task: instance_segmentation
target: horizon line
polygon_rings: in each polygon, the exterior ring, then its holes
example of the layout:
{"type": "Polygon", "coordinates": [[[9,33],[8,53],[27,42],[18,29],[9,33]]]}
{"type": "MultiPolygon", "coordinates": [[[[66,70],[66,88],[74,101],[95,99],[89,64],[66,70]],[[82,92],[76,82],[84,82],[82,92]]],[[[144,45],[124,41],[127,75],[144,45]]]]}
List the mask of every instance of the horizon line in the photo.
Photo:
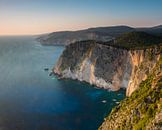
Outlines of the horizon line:
{"type": "Polygon", "coordinates": [[[84,28],[76,29],[72,30],[74,29],[59,30],[48,32],[37,33],[23,34],[0,34],[0,36],[38,36],[52,33],[57,32],[72,32],[86,30],[87,29],[98,28],[113,27],[126,26],[132,28],[149,28],[161,26],[162,24],[159,24],[151,26],[152,25],[146,26],[134,26],[122,24],[116,24],[118,25],[114,25],[100,26],[95,26],[84,28]]]}

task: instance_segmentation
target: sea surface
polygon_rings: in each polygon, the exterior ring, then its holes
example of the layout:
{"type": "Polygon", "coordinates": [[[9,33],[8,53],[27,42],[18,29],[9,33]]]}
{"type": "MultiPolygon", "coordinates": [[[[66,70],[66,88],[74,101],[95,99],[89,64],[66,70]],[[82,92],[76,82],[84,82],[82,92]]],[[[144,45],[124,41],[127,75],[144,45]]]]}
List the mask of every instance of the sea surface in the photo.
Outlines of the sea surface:
{"type": "Polygon", "coordinates": [[[117,92],[108,91],[106,90],[98,89],[94,86],[88,85],[88,84],[70,80],[60,80],[53,76],[48,76],[51,70],[61,54],[65,47],[47,46],[43,46],[36,42],[33,37],[22,36],[20,37],[0,37],[0,130],[96,130],[100,126],[104,119],[114,106],[116,106],[119,101],[125,98],[125,90],[121,90],[117,92]],[[49,68],[49,72],[44,70],[45,68],[49,68]]]}

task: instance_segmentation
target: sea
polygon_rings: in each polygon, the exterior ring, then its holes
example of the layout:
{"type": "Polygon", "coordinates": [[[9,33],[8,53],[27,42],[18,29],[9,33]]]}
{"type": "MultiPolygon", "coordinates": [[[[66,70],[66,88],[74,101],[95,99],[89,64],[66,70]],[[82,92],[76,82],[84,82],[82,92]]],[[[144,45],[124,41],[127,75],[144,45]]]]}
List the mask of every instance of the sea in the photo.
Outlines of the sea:
{"type": "Polygon", "coordinates": [[[111,112],[112,108],[116,106],[121,100],[125,98],[125,90],[122,89],[116,92],[107,90],[99,89],[96,87],[83,82],[75,81],[67,79],[61,80],[54,75],[51,76],[50,74],[59,57],[65,48],[61,46],[44,46],[35,40],[35,37],[29,36],[0,36],[0,130],[97,130],[104,120],[105,117],[111,112]]]}

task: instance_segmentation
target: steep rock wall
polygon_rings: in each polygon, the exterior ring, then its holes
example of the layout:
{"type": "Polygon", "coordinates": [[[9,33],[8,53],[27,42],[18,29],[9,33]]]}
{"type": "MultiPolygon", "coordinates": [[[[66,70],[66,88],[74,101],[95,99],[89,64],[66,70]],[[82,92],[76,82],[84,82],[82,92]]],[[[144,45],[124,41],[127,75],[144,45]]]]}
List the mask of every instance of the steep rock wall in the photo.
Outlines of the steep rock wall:
{"type": "Polygon", "coordinates": [[[140,86],[131,96],[127,98],[120,102],[120,104],[114,108],[113,109],[109,115],[105,118],[104,117],[104,121],[102,124],[99,128],[99,130],[117,130],[121,129],[122,130],[161,130],[162,128],[161,121],[162,123],[162,104],[161,100],[162,88],[162,55],[160,59],[150,73],[146,80],[142,81],[139,86],[140,86]]]}
{"type": "Polygon", "coordinates": [[[121,88],[127,88],[127,96],[131,95],[132,92],[137,89],[141,81],[146,79],[148,75],[155,65],[158,60],[160,56],[160,51],[159,47],[155,47],[150,49],[140,50],[127,50],[113,47],[104,45],[94,42],[90,42],[86,41],[88,42],[80,42],[68,45],[64,51],[63,52],[54,68],[54,73],[58,74],[60,77],[65,78],[78,79],[76,80],[84,81],[102,88],[106,89],[117,90],[121,88]]]}
{"type": "Polygon", "coordinates": [[[127,92],[125,93],[129,96],[136,90],[141,82],[142,81],[146,80],[146,79],[155,66],[158,61],[159,61],[160,57],[160,48],[158,47],[154,47],[156,48],[152,48],[143,50],[135,50],[129,51],[129,54],[131,58],[131,64],[132,66],[131,75],[127,88],[127,92]]]}

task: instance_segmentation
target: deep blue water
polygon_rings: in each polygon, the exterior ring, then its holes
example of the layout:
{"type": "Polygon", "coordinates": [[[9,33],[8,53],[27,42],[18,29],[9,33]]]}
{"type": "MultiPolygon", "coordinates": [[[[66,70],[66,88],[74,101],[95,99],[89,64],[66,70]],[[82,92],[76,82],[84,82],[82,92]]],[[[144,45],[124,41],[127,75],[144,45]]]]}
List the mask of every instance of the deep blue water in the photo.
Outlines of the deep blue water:
{"type": "Polygon", "coordinates": [[[96,130],[102,122],[104,117],[107,115],[116,104],[116,102],[119,101],[125,97],[125,91],[121,90],[117,92],[113,92],[96,88],[87,84],[76,81],[66,80],[59,80],[55,77],[50,77],[49,74],[51,72],[44,71],[44,68],[49,67],[51,70],[64,48],[62,47],[46,46],[42,46],[33,39],[35,38],[27,37],[0,37],[0,130],[96,130]],[[106,99],[106,103],[101,102],[106,99]],[[115,99],[118,101],[113,100],[115,99]]]}

